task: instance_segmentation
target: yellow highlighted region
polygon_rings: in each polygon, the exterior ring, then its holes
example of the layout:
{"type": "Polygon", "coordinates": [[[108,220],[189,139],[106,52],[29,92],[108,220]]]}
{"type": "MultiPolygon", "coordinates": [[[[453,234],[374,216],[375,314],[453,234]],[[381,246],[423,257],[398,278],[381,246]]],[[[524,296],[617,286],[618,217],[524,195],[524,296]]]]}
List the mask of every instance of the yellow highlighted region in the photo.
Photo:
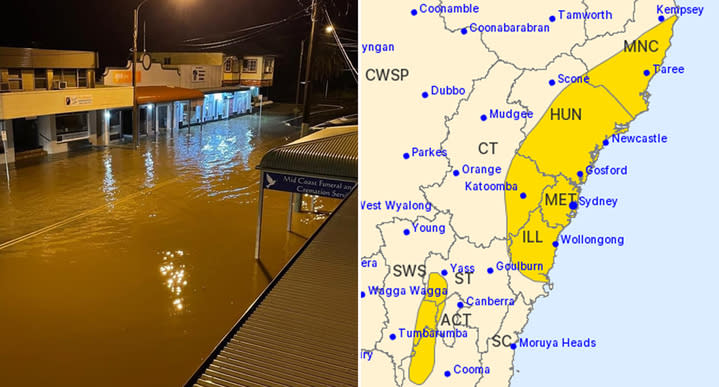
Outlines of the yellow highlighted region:
{"type": "Polygon", "coordinates": [[[655,73],[654,65],[662,64],[666,51],[669,47],[672,34],[672,29],[677,17],[673,16],[641,36],[635,41],[627,42],[623,51],[591,70],[587,75],[592,85],[601,85],[607,88],[634,117],[647,109],[647,104],[641,94],[647,89],[649,81],[655,73]],[[649,71],[648,75],[644,75],[644,71],[649,71]]]}
{"type": "Polygon", "coordinates": [[[552,244],[558,237],[563,227],[551,228],[543,221],[539,209],[530,215],[529,221],[516,237],[511,237],[511,243],[510,247],[512,262],[517,263],[522,262],[528,265],[531,270],[520,270],[525,276],[532,280],[540,282],[548,282],[546,274],[550,270],[553,263],[555,248],[552,244]],[[541,266],[535,266],[532,264],[540,264],[541,266]]]}
{"type": "MultiPolygon", "coordinates": [[[[556,175],[562,174],[578,183],[584,182],[585,174],[581,179],[576,172],[583,171],[593,162],[591,153],[607,138],[616,132],[616,124],[625,124],[633,119],[605,89],[582,83],[573,83],[562,91],[536,126],[530,133],[518,152],[522,155],[531,157],[545,174],[556,175]]],[[[519,185],[527,176],[513,176],[513,164],[508,173],[508,181],[519,185]]]]}
{"type": "Polygon", "coordinates": [[[567,179],[560,177],[557,183],[553,186],[546,187],[542,195],[541,210],[544,220],[550,227],[565,226],[569,223],[571,210],[569,205],[573,202],[578,204],[579,196],[577,187],[569,183],[567,179]]]}
{"type": "MultiPolygon", "coordinates": [[[[522,180],[516,180],[518,191],[507,192],[506,197],[506,204],[507,208],[511,208],[518,214],[525,214],[521,216],[508,217],[508,234],[516,234],[519,230],[527,221],[532,210],[536,209],[542,197],[542,191],[546,185],[554,184],[554,178],[541,175],[538,171],[536,165],[533,161],[523,157],[517,156],[512,162],[513,178],[517,178],[522,180]]],[[[508,178],[508,182],[515,183],[515,181],[508,178]]]]}
{"type": "MultiPolygon", "coordinates": [[[[435,331],[441,315],[444,308],[447,291],[447,283],[443,276],[437,273],[430,273],[427,288],[427,292],[420,306],[416,322],[415,331],[435,331]]],[[[435,348],[436,338],[433,334],[431,337],[423,337],[415,334],[413,342],[413,353],[409,368],[409,380],[416,384],[421,384],[425,382],[433,370],[435,358],[435,348]]]]}
{"type": "Polygon", "coordinates": [[[594,163],[604,140],[617,133],[626,130],[625,125],[632,121],[636,115],[648,109],[643,95],[655,70],[655,65],[661,65],[669,46],[676,17],[671,17],[634,41],[621,43],[617,54],[587,73],[588,83],[572,83],[563,90],[527,137],[513,159],[507,174],[507,182],[518,185],[519,191],[505,191],[507,222],[508,251],[513,263],[525,263],[528,270],[518,269],[529,279],[540,282],[548,282],[547,274],[553,265],[557,239],[561,230],[569,224],[573,211],[578,208],[578,186],[587,180],[587,167],[594,163]],[[525,199],[520,198],[523,191],[526,195],[525,199]],[[538,172],[531,160],[539,167],[538,172]]]}

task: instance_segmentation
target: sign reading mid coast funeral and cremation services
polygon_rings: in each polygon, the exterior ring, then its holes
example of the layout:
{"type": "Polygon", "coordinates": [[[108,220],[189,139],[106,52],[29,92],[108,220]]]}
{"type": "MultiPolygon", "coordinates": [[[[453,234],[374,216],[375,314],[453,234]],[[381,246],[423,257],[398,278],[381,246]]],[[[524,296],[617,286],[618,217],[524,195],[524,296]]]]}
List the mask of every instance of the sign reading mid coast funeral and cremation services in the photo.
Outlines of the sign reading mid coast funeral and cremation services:
{"type": "Polygon", "coordinates": [[[345,198],[352,190],[357,183],[351,182],[314,177],[309,177],[276,173],[265,172],[263,185],[265,189],[277,190],[282,191],[305,194],[336,198],[345,198]]]}

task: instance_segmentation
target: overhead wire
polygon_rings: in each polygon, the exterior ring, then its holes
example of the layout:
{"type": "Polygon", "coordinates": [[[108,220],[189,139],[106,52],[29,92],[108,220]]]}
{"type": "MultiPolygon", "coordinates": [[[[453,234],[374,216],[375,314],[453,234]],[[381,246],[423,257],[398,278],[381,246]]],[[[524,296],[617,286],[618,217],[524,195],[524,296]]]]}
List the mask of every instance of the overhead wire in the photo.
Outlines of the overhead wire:
{"type": "Polygon", "coordinates": [[[202,37],[187,39],[183,41],[185,46],[200,49],[212,49],[230,46],[246,41],[283,23],[295,20],[302,17],[302,13],[306,13],[307,9],[305,8],[289,16],[279,20],[254,26],[246,27],[242,29],[233,31],[228,33],[233,33],[251,31],[251,32],[221,40],[210,41],[198,43],[189,43],[208,39],[208,37],[202,37]]]}
{"type": "MultiPolygon", "coordinates": [[[[358,80],[358,73],[347,53],[338,36],[334,27],[332,27],[331,32],[340,51],[350,70],[353,77],[356,83],[358,80]]],[[[327,20],[330,26],[334,26],[333,25],[332,21],[326,8],[323,8],[324,13],[327,20]]]]}

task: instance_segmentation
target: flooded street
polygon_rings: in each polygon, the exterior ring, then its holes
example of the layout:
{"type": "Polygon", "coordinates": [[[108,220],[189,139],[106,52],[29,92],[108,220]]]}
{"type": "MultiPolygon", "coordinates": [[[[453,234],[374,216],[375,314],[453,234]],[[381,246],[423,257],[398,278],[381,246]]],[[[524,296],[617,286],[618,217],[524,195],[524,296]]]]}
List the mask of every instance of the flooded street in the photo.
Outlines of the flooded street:
{"type": "MultiPolygon", "coordinates": [[[[300,131],[283,123],[289,116],[265,110],[261,130],[257,130],[258,116],[254,115],[195,126],[144,140],[137,151],[117,147],[88,149],[50,157],[41,161],[19,162],[11,167],[9,188],[3,170],[0,179],[0,375],[7,386],[67,385],[78,386],[181,386],[200,363],[305,240],[302,236],[286,232],[288,193],[266,190],[261,266],[253,258],[257,213],[258,172],[254,169],[266,151],[296,139],[300,131]]],[[[309,215],[295,215],[293,228],[299,235],[309,236],[324,219],[309,215]]],[[[325,200],[326,205],[335,206],[336,202],[325,200]]]]}

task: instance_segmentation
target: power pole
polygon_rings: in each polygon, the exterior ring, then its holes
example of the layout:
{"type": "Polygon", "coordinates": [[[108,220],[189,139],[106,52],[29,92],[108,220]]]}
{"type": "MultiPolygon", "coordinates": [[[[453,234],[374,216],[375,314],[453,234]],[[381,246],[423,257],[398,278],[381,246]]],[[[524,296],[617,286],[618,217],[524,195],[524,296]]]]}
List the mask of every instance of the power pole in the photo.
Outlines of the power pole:
{"type": "Polygon", "coordinates": [[[133,93],[132,118],[132,134],[133,148],[137,148],[139,139],[138,120],[138,112],[136,100],[136,69],[137,49],[138,27],[138,13],[141,5],[134,9],[133,16],[134,25],[133,28],[133,43],[131,71],[133,93]]]}
{"type": "Polygon", "coordinates": [[[305,40],[303,39],[301,43],[301,47],[299,63],[298,70],[297,83],[296,94],[295,105],[298,106],[299,104],[300,89],[300,85],[302,81],[302,62],[304,55],[304,50],[305,40]]]}
{"type": "Polygon", "coordinates": [[[312,0],[312,15],[311,17],[312,21],[306,60],[305,78],[304,97],[304,101],[303,118],[301,126],[301,136],[306,135],[309,131],[309,127],[310,107],[311,103],[310,99],[311,89],[311,72],[312,54],[314,39],[317,15],[317,0],[312,0]]]}

